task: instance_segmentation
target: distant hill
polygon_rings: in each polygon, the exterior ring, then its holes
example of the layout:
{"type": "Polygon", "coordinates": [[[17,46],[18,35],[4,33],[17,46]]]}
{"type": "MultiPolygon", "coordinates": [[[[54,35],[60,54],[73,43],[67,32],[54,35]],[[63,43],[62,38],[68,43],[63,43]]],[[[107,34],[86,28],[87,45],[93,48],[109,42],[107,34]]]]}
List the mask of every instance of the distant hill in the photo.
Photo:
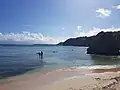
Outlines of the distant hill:
{"type": "Polygon", "coordinates": [[[0,46],[55,46],[55,44],[0,44],[0,46]]]}
{"type": "Polygon", "coordinates": [[[88,47],[87,52],[89,54],[93,54],[108,55],[120,55],[120,51],[119,53],[120,49],[120,31],[116,32],[103,32],[103,31],[99,33],[95,36],[87,37],[83,37],[71,38],[67,40],[64,42],[58,44],[58,45],[60,44],[64,46],[81,46],[88,47]]]}
{"type": "Polygon", "coordinates": [[[63,42],[61,42],[56,45],[63,45],[63,42]]]}
{"type": "Polygon", "coordinates": [[[56,46],[56,44],[33,44],[33,46],[56,46]]]}
{"type": "Polygon", "coordinates": [[[81,46],[86,47],[90,46],[92,42],[95,37],[96,36],[91,36],[93,37],[83,37],[71,38],[65,41],[66,42],[61,42],[56,45],[70,46],[81,46]]]}

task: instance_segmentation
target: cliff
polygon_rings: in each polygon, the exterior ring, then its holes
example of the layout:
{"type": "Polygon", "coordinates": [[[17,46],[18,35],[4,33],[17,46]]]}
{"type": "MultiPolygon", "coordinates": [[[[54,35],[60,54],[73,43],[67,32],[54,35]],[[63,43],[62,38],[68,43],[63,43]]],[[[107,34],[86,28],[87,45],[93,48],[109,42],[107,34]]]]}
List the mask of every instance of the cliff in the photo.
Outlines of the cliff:
{"type": "Polygon", "coordinates": [[[83,37],[71,38],[62,43],[61,44],[65,46],[81,46],[88,47],[87,52],[89,54],[93,54],[108,55],[119,55],[120,53],[119,54],[120,46],[120,31],[116,32],[103,32],[103,31],[99,33],[95,36],[87,37],[83,37]]]}

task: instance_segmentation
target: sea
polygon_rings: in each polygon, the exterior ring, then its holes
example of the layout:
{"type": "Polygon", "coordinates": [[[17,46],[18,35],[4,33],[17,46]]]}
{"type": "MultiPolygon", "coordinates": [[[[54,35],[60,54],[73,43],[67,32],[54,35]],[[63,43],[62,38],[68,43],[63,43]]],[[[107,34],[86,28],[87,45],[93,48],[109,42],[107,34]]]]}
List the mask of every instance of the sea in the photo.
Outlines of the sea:
{"type": "Polygon", "coordinates": [[[66,46],[44,45],[40,46],[42,45],[1,45],[0,48],[0,78],[4,78],[9,77],[21,75],[27,73],[32,73],[39,72],[42,70],[47,69],[56,70],[54,69],[71,68],[75,68],[80,69],[84,68],[89,69],[109,68],[120,67],[120,57],[118,56],[106,56],[94,55],[86,54],[87,47],[66,46]],[[39,60],[39,56],[35,53],[42,51],[43,51],[43,58],[39,60]],[[42,59],[43,63],[41,63],[41,61],[42,59]]]}

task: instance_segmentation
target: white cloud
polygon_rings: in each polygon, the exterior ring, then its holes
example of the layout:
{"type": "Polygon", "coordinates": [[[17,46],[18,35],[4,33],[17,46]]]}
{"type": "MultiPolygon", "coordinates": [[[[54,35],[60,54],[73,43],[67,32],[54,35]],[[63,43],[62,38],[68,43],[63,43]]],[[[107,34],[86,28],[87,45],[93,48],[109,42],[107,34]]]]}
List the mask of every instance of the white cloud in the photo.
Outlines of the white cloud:
{"type": "Polygon", "coordinates": [[[94,27],[93,28],[88,30],[87,32],[83,31],[82,30],[79,34],[79,36],[92,36],[97,34],[102,31],[106,32],[113,31],[120,31],[120,28],[115,28],[115,27],[103,29],[94,27]]]}
{"type": "Polygon", "coordinates": [[[82,28],[82,26],[77,26],[77,30],[81,30],[82,28]]]}
{"type": "Polygon", "coordinates": [[[44,36],[43,34],[39,33],[33,33],[24,31],[21,33],[5,33],[7,34],[0,33],[0,41],[10,41],[23,42],[36,43],[51,43],[51,44],[60,42],[60,40],[59,39],[48,36],[44,36]]]}
{"type": "Polygon", "coordinates": [[[82,26],[77,26],[77,30],[75,32],[75,36],[79,36],[81,31],[82,31],[82,26]]]}
{"type": "Polygon", "coordinates": [[[120,9],[120,5],[116,5],[118,6],[112,6],[112,8],[119,9],[120,9]]]}
{"type": "Polygon", "coordinates": [[[96,10],[97,16],[98,17],[102,18],[109,17],[111,15],[112,11],[107,9],[101,8],[102,9],[98,9],[96,10]]]}
{"type": "Polygon", "coordinates": [[[61,28],[63,30],[66,28],[61,28]]]}

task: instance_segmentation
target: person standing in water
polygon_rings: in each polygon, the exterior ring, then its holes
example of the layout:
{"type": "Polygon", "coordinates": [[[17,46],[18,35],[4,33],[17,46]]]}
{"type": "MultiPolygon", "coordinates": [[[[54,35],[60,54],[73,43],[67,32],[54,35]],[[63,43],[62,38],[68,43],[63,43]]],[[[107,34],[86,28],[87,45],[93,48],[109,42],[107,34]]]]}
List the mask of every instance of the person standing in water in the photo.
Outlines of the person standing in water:
{"type": "Polygon", "coordinates": [[[42,61],[43,57],[43,52],[42,51],[35,54],[38,54],[39,58],[39,61],[41,59],[42,61]]]}
{"type": "Polygon", "coordinates": [[[42,51],[35,54],[38,54],[39,58],[41,64],[43,64],[43,59],[42,61],[43,57],[43,52],[42,51]]]}
{"type": "Polygon", "coordinates": [[[43,52],[41,50],[41,59],[43,59],[43,52]]]}
{"type": "Polygon", "coordinates": [[[38,54],[39,58],[40,61],[41,53],[39,52],[35,54],[38,54]]]}

